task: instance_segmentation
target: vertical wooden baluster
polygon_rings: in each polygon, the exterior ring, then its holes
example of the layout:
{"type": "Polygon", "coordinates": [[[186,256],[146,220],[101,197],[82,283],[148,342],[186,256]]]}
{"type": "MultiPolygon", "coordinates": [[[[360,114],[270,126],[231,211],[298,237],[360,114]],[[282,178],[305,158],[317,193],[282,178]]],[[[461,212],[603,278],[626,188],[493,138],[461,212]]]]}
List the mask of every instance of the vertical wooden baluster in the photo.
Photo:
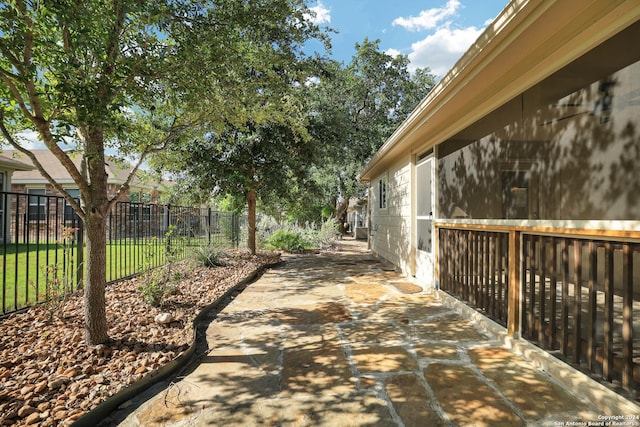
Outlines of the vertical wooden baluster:
{"type": "Polygon", "coordinates": [[[474,255],[475,251],[475,235],[473,231],[470,231],[469,234],[469,276],[469,290],[468,301],[475,305],[475,281],[474,277],[475,265],[475,259],[474,255]]]}
{"type": "Polygon", "coordinates": [[[500,262],[501,266],[501,273],[500,277],[501,283],[500,289],[502,297],[501,308],[501,318],[504,324],[508,323],[507,322],[508,291],[509,277],[509,254],[508,250],[509,246],[508,242],[509,236],[507,233],[502,236],[501,247],[501,258],[500,262]]]}
{"type": "Polygon", "coordinates": [[[453,278],[453,285],[455,294],[458,296],[460,295],[459,290],[460,290],[459,277],[459,272],[460,260],[459,258],[461,250],[460,244],[459,231],[449,230],[454,243],[455,258],[450,267],[452,272],[453,278]]]}
{"type": "Polygon", "coordinates": [[[465,290],[466,296],[465,301],[471,301],[471,251],[473,251],[473,247],[472,232],[467,230],[467,240],[466,242],[467,248],[465,252],[467,260],[465,264],[465,274],[466,278],[465,285],[465,290]]]}
{"type": "Polygon", "coordinates": [[[540,244],[540,278],[539,301],[538,303],[540,316],[540,325],[537,339],[539,344],[546,348],[545,341],[544,329],[545,327],[545,304],[546,282],[546,263],[547,241],[547,237],[542,237],[540,244]]]}
{"type": "Polygon", "coordinates": [[[569,287],[568,281],[569,279],[568,244],[566,237],[561,240],[562,260],[562,294],[561,317],[561,326],[562,340],[561,351],[563,355],[568,356],[568,335],[569,299],[568,291],[569,287]]]}
{"type": "Polygon", "coordinates": [[[446,275],[447,289],[450,292],[452,289],[453,284],[450,269],[452,260],[455,255],[455,246],[449,229],[444,229],[440,232],[444,232],[443,237],[445,242],[447,258],[443,260],[445,264],[445,268],[444,273],[446,275]]]}
{"type": "Polygon", "coordinates": [[[589,281],[588,285],[589,289],[588,314],[587,333],[588,331],[587,344],[587,367],[589,371],[593,371],[595,367],[596,351],[596,334],[597,312],[596,286],[597,276],[597,247],[594,241],[590,240],[588,245],[589,257],[589,281]]]}
{"type": "Polygon", "coordinates": [[[612,246],[610,242],[605,242],[605,279],[604,288],[605,296],[604,319],[604,349],[603,372],[603,376],[606,381],[611,381],[613,368],[613,308],[614,278],[614,255],[612,246]]]}
{"type": "Polygon", "coordinates": [[[488,263],[489,269],[489,290],[490,294],[489,299],[489,312],[491,317],[495,319],[496,317],[495,290],[496,269],[497,271],[495,259],[496,233],[491,233],[489,239],[489,244],[488,251],[489,259],[488,263]]]}
{"type": "Polygon", "coordinates": [[[508,262],[509,266],[508,271],[508,293],[507,333],[511,337],[515,337],[521,333],[520,324],[520,311],[522,307],[520,297],[521,293],[520,288],[522,281],[520,276],[521,266],[521,233],[513,229],[509,234],[508,246],[509,258],[508,262]]]}
{"type": "Polygon", "coordinates": [[[522,273],[522,285],[523,297],[521,302],[522,304],[522,314],[523,318],[522,321],[523,335],[528,336],[530,328],[531,320],[530,315],[532,314],[528,311],[527,302],[527,292],[529,284],[527,280],[528,276],[527,271],[529,271],[526,266],[530,266],[530,254],[531,236],[526,234],[521,234],[522,250],[522,255],[521,259],[522,265],[521,269],[522,273]]]}
{"type": "MultiPolygon", "coordinates": [[[[528,256],[529,260],[529,270],[530,268],[529,277],[529,300],[528,315],[529,323],[528,332],[530,337],[533,338],[535,329],[535,323],[536,319],[535,312],[536,272],[538,266],[536,258],[536,241],[538,240],[537,236],[531,235],[529,237],[529,252],[528,256]]],[[[526,297],[525,299],[525,305],[526,303],[526,297]]]]}
{"type": "Polygon", "coordinates": [[[455,268],[457,272],[457,279],[459,292],[457,293],[458,297],[464,297],[464,260],[465,248],[464,237],[463,232],[457,230],[456,233],[458,244],[458,255],[455,268]]]}
{"type": "Polygon", "coordinates": [[[449,254],[447,250],[445,239],[445,230],[436,228],[436,235],[439,242],[438,247],[438,263],[439,267],[438,271],[439,273],[437,279],[440,289],[447,289],[446,283],[447,283],[446,271],[443,267],[446,263],[445,259],[449,257],[449,254]]]}
{"type": "Polygon", "coordinates": [[[556,273],[557,265],[557,248],[556,237],[551,237],[551,260],[550,270],[551,278],[550,301],[550,338],[549,336],[550,344],[549,348],[553,350],[557,348],[556,340],[557,330],[556,324],[557,312],[557,271],[556,273]]]}
{"type": "Polygon", "coordinates": [[[580,240],[576,239],[573,244],[574,246],[574,264],[573,268],[574,272],[574,311],[573,315],[574,321],[573,326],[574,332],[574,340],[573,344],[574,350],[573,359],[574,363],[579,364],[581,359],[581,349],[582,345],[581,328],[581,317],[582,295],[582,244],[580,240]]]}
{"type": "Polygon", "coordinates": [[[480,307],[480,296],[478,288],[478,265],[480,261],[480,252],[479,250],[480,236],[477,231],[474,231],[472,235],[473,236],[471,253],[472,265],[472,270],[473,296],[473,303],[476,307],[480,307]]]}
{"type": "Polygon", "coordinates": [[[462,247],[462,236],[459,230],[455,230],[456,242],[456,251],[457,249],[456,258],[456,262],[453,267],[456,277],[456,287],[457,291],[456,295],[461,298],[462,294],[462,269],[463,263],[462,256],[463,252],[462,247]]]}
{"type": "Polygon", "coordinates": [[[486,312],[489,313],[490,302],[489,289],[489,278],[488,276],[490,271],[489,262],[489,232],[483,232],[483,252],[482,273],[483,293],[483,307],[486,312]]]}
{"type": "Polygon", "coordinates": [[[498,282],[497,284],[498,288],[498,309],[499,313],[498,315],[501,320],[504,321],[504,302],[506,298],[503,291],[504,284],[503,267],[504,269],[503,260],[503,243],[504,235],[501,234],[499,239],[497,241],[497,249],[496,247],[497,255],[498,274],[497,278],[498,282]]]}
{"type": "Polygon", "coordinates": [[[628,391],[631,390],[633,377],[633,259],[632,261],[633,254],[632,249],[630,244],[623,244],[623,314],[622,337],[623,341],[622,354],[623,358],[622,377],[623,388],[628,391]]]}

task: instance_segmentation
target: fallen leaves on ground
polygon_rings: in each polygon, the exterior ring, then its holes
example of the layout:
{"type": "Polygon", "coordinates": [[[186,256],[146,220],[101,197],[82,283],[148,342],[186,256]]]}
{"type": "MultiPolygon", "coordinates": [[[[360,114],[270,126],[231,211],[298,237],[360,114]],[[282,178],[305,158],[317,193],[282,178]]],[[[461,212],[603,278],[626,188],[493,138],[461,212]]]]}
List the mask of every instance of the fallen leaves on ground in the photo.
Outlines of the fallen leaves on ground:
{"type": "Polygon", "coordinates": [[[144,301],[139,290],[142,277],[118,282],[108,286],[106,292],[110,343],[91,347],[85,345],[82,295],[75,295],[69,298],[56,314],[41,306],[0,319],[0,425],[15,425],[62,426],[70,424],[108,398],[179,356],[193,343],[193,320],[204,307],[219,299],[227,291],[254,271],[279,259],[276,253],[262,253],[252,257],[247,251],[230,252],[224,267],[208,268],[191,266],[174,293],[169,296],[161,307],[153,307],[144,301]],[[161,313],[170,313],[174,320],[164,325],[156,323],[153,318],[161,313]]]}

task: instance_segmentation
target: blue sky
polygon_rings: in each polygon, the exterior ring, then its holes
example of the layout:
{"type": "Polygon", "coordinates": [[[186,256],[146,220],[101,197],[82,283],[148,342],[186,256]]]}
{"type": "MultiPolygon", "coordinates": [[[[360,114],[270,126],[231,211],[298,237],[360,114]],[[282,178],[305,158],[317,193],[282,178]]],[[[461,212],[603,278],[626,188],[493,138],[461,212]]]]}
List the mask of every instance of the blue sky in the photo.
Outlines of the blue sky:
{"type": "Polygon", "coordinates": [[[420,67],[429,67],[434,74],[441,77],[449,70],[486,27],[500,12],[507,4],[509,0],[323,0],[308,3],[316,13],[315,23],[338,30],[339,34],[332,34],[332,57],[345,63],[349,63],[355,51],[355,43],[361,43],[366,36],[371,40],[380,39],[380,49],[392,55],[400,53],[408,55],[411,62],[410,70],[420,67]]]}

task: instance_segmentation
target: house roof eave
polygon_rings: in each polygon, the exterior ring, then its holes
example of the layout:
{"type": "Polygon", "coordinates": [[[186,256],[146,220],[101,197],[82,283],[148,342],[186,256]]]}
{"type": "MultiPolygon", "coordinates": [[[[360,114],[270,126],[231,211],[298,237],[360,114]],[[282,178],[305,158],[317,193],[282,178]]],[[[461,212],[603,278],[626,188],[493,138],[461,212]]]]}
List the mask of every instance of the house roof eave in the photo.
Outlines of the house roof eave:
{"type": "Polygon", "coordinates": [[[454,66],[389,138],[367,164],[359,176],[361,181],[370,181],[384,171],[397,156],[409,150],[417,154],[444,141],[510,100],[623,29],[640,19],[640,2],[632,0],[623,0],[616,2],[597,0],[590,2],[572,2],[548,0],[512,0],[454,66]]]}
{"type": "Polygon", "coordinates": [[[28,171],[34,169],[34,167],[25,163],[9,158],[0,155],[0,169],[4,170],[19,171],[28,171]]]}

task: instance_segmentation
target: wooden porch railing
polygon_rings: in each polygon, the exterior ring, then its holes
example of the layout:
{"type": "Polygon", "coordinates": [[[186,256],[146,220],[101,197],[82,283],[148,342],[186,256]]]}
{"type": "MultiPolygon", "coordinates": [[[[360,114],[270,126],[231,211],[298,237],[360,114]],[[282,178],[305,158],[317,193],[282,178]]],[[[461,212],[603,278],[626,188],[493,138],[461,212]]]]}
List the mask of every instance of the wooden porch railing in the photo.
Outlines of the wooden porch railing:
{"type": "Polygon", "coordinates": [[[546,350],[559,355],[567,362],[629,392],[640,393],[640,245],[634,232],[620,232],[459,224],[438,224],[438,277],[441,289],[464,301],[506,327],[511,336],[521,336],[546,350]]]}
{"type": "Polygon", "coordinates": [[[509,284],[508,234],[499,232],[489,232],[477,230],[457,230],[442,228],[439,233],[439,264],[440,288],[484,313],[492,319],[506,327],[507,323],[507,307],[509,284]]]}

